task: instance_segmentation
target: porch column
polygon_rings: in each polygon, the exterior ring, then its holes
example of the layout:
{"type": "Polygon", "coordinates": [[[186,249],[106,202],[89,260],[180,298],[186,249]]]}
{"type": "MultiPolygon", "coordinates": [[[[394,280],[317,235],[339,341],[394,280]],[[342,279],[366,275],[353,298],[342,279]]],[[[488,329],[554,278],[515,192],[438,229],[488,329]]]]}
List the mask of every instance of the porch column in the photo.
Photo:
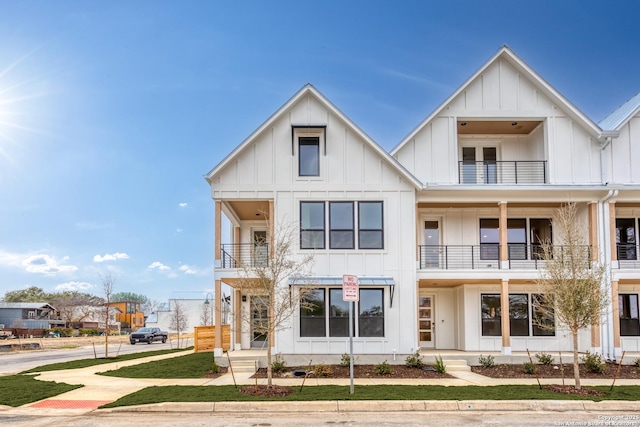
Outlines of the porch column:
{"type": "Polygon", "coordinates": [[[215,306],[215,335],[214,356],[222,356],[223,352],[222,345],[222,319],[221,312],[222,314],[221,299],[221,280],[215,280],[215,290],[214,294],[215,306]]]}
{"type": "Polygon", "coordinates": [[[507,202],[499,202],[499,241],[500,247],[499,256],[502,269],[508,269],[508,264],[509,258],[508,254],[508,250],[507,223],[507,202]]]}
{"type": "Polygon", "coordinates": [[[275,236],[274,235],[274,226],[275,222],[274,213],[274,204],[273,200],[269,200],[269,204],[268,208],[269,210],[268,214],[269,216],[268,220],[269,236],[269,244],[271,249],[269,251],[271,257],[273,254],[273,248],[275,236]]]}
{"type": "Polygon", "coordinates": [[[416,298],[416,304],[415,308],[416,318],[416,324],[417,330],[416,328],[417,336],[417,343],[415,348],[420,349],[420,282],[418,279],[416,282],[416,294],[415,292],[416,298]]]}
{"type": "Polygon", "coordinates": [[[221,261],[221,216],[222,210],[220,201],[215,201],[215,215],[214,238],[214,264],[217,268],[222,266],[221,261]]]}
{"type": "Polygon", "coordinates": [[[510,330],[509,302],[509,281],[503,279],[501,283],[501,319],[502,341],[502,354],[507,355],[511,355],[510,330]]]}
{"type": "Polygon", "coordinates": [[[614,354],[616,359],[622,355],[620,332],[619,299],[618,297],[619,293],[619,284],[618,280],[611,280],[611,298],[613,325],[613,330],[614,354]]]}
{"type": "Polygon", "coordinates": [[[234,349],[237,350],[241,350],[241,346],[242,328],[241,330],[242,322],[242,309],[241,292],[238,290],[234,290],[234,314],[234,331],[235,329],[234,338],[235,342],[234,349]]]}

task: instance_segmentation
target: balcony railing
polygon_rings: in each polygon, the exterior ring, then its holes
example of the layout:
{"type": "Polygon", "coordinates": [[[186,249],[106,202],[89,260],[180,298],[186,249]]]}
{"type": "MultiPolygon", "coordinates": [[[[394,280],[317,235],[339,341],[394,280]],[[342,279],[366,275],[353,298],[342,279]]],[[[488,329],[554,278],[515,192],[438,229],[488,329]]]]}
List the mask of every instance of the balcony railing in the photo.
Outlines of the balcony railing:
{"type": "Polygon", "coordinates": [[[631,243],[620,243],[616,245],[617,258],[618,262],[618,268],[623,269],[640,269],[640,260],[638,255],[640,254],[638,245],[631,243]]]}
{"type": "MultiPolygon", "coordinates": [[[[499,260],[500,252],[500,245],[494,244],[483,244],[476,246],[446,245],[419,245],[420,261],[420,269],[436,269],[440,270],[463,269],[501,269],[501,264],[499,260]]],[[[541,245],[508,244],[508,269],[543,269],[548,261],[544,261],[544,251],[541,245]]],[[[569,256],[569,247],[557,245],[552,247],[552,258],[569,256]]],[[[590,247],[581,245],[578,250],[579,255],[590,259],[590,247]]]]}
{"type": "Polygon", "coordinates": [[[237,244],[221,244],[221,267],[227,269],[264,267],[264,266],[268,265],[269,255],[269,247],[267,243],[259,245],[251,243],[241,243],[237,244]]]}
{"type": "Polygon", "coordinates": [[[546,161],[460,161],[458,166],[459,178],[459,183],[464,184],[543,184],[547,182],[546,161]]]}

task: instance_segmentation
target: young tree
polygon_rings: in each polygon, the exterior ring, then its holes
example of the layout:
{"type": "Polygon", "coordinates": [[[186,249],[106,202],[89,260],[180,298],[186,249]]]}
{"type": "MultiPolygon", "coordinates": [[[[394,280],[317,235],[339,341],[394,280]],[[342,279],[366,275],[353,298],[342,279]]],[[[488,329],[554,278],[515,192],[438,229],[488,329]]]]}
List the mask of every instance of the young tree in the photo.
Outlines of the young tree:
{"type": "Polygon", "coordinates": [[[174,300],[173,305],[173,309],[171,310],[170,323],[170,328],[177,331],[178,339],[178,348],[180,348],[180,337],[181,333],[188,327],[188,320],[186,311],[181,302],[174,300]]]}
{"type": "Polygon", "coordinates": [[[275,231],[270,243],[264,242],[256,242],[250,257],[242,262],[240,276],[235,286],[244,295],[249,295],[252,300],[253,311],[266,313],[266,319],[256,321],[251,310],[241,313],[241,320],[253,328],[254,333],[263,334],[268,338],[267,352],[267,386],[272,387],[272,346],[275,333],[290,326],[289,321],[299,307],[307,305],[305,298],[311,293],[311,289],[300,287],[292,295],[288,282],[290,278],[310,276],[313,259],[313,255],[294,255],[297,228],[292,224],[279,224],[275,231]]]}
{"type": "Polygon", "coordinates": [[[202,304],[200,310],[200,315],[199,322],[200,320],[200,325],[204,326],[213,325],[213,321],[212,316],[210,304],[211,305],[215,303],[212,301],[208,304],[202,304]]]}
{"type": "Polygon", "coordinates": [[[601,318],[609,303],[607,293],[604,287],[605,267],[592,260],[590,247],[587,239],[588,233],[587,224],[579,217],[576,203],[568,203],[556,211],[554,229],[562,246],[552,246],[550,242],[543,243],[541,256],[546,266],[541,270],[537,283],[540,296],[533,301],[537,316],[536,324],[545,329],[555,329],[554,318],[568,328],[573,338],[573,361],[575,384],[576,390],[581,388],[579,371],[578,334],[580,330],[600,324],[601,318]]]}
{"type": "Polygon", "coordinates": [[[104,297],[104,304],[103,315],[105,322],[105,358],[108,358],[108,348],[109,328],[110,312],[111,308],[110,305],[116,280],[115,279],[110,272],[100,275],[104,297]]]}

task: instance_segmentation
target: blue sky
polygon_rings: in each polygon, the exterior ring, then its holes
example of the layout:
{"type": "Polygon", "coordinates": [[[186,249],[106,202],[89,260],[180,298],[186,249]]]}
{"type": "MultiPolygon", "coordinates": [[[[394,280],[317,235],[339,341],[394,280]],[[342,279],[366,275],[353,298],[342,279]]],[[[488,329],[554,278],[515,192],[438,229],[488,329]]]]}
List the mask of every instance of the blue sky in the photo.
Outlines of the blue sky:
{"type": "Polygon", "coordinates": [[[100,295],[99,274],[111,271],[117,279],[115,290],[141,293],[161,302],[171,297],[202,297],[213,287],[213,204],[203,176],[307,82],[313,84],[378,143],[390,150],[506,43],[573,104],[597,122],[640,90],[640,2],[630,0],[606,1],[322,1],[16,1],[0,0],[0,293],[35,285],[48,291],[75,289],[100,295]]]}

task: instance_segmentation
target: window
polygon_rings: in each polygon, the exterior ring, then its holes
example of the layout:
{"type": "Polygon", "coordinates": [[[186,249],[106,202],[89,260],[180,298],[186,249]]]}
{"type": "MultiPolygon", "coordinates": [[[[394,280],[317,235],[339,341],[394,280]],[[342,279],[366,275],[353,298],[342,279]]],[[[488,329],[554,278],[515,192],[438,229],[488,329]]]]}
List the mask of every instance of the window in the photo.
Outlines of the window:
{"type": "Polygon", "coordinates": [[[325,249],[325,233],[324,212],[325,206],[324,202],[301,202],[300,208],[301,228],[300,245],[301,249],[325,249]]]}
{"type": "Polygon", "coordinates": [[[527,255],[526,240],[527,236],[526,229],[526,219],[507,219],[507,235],[508,255],[508,259],[513,260],[527,260],[527,255]]]}
{"type": "Polygon", "coordinates": [[[480,219],[480,259],[485,260],[499,260],[499,219],[480,219]]]}
{"type": "Polygon", "coordinates": [[[539,260],[544,258],[544,253],[542,245],[546,243],[549,244],[552,242],[552,232],[551,219],[547,218],[530,218],[530,242],[532,247],[531,254],[532,259],[539,260]]]}
{"type": "MultiPolygon", "coordinates": [[[[541,294],[532,294],[530,299],[528,294],[509,294],[509,314],[510,336],[555,336],[554,318],[552,313],[541,312],[536,306],[540,302],[541,294]],[[530,301],[531,300],[531,309],[532,317],[529,316],[530,310],[530,301]]],[[[501,336],[501,298],[499,294],[481,294],[481,301],[482,336],[501,336]]]]}
{"type": "Polygon", "coordinates": [[[616,218],[616,238],[617,254],[618,260],[637,260],[635,236],[636,235],[635,228],[635,219],[625,218],[616,218]]]}
{"type": "Polygon", "coordinates": [[[36,312],[34,311],[28,311],[28,319],[35,319],[36,317],[36,312]]]}
{"type": "MultiPolygon", "coordinates": [[[[350,303],[342,300],[342,288],[321,288],[314,290],[305,297],[300,309],[300,337],[320,337],[341,338],[349,336],[350,303]],[[327,294],[329,299],[329,305],[325,303],[327,294]]],[[[351,314],[353,321],[353,337],[384,337],[384,294],[383,289],[373,288],[359,288],[359,302],[354,303],[354,312],[358,315],[351,314]]]]}
{"type": "Polygon", "coordinates": [[[324,289],[314,289],[306,296],[300,309],[300,337],[322,337],[326,336],[325,316],[325,293],[324,289]]]}
{"type": "Polygon", "coordinates": [[[319,176],[319,172],[320,146],[319,137],[299,137],[299,176],[319,176]]]}
{"type": "Polygon", "coordinates": [[[360,249],[383,249],[384,245],[383,230],[383,215],[382,202],[359,202],[358,205],[359,217],[358,221],[359,225],[358,238],[360,249]]]}
{"type": "Polygon", "coordinates": [[[620,336],[640,336],[639,310],[638,303],[638,294],[619,294],[618,298],[620,323],[620,336]]]}
{"type": "Polygon", "coordinates": [[[328,216],[328,227],[329,249],[335,249],[384,249],[383,201],[331,201],[327,203],[323,201],[316,202],[306,201],[300,201],[300,249],[326,249],[326,235],[325,216],[328,216]],[[328,204],[328,211],[325,211],[328,204]]]}
{"type": "Polygon", "coordinates": [[[358,336],[363,337],[384,337],[384,318],[383,289],[360,289],[358,308],[359,306],[358,319],[358,336]]]}
{"type": "Polygon", "coordinates": [[[331,249],[354,249],[354,206],[353,202],[329,202],[329,240],[331,249]]]}

